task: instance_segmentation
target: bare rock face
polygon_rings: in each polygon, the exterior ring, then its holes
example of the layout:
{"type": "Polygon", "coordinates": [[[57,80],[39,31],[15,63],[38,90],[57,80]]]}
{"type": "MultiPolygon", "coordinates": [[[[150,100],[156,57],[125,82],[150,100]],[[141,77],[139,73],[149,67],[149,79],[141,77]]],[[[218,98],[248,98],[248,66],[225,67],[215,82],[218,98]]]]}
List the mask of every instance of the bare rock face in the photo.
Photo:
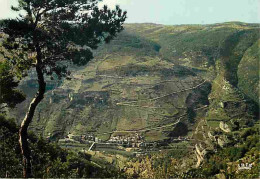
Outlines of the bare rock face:
{"type": "Polygon", "coordinates": [[[228,124],[222,121],[221,121],[219,125],[220,129],[223,131],[228,133],[231,132],[231,129],[228,125],[228,124]]]}
{"type": "Polygon", "coordinates": [[[195,144],[195,153],[197,158],[197,162],[196,167],[199,167],[205,158],[206,156],[209,152],[208,150],[203,148],[201,145],[202,144],[195,144]]]}
{"type": "Polygon", "coordinates": [[[218,145],[223,148],[224,147],[228,144],[228,142],[226,136],[222,135],[223,136],[219,136],[217,140],[218,145]]]}

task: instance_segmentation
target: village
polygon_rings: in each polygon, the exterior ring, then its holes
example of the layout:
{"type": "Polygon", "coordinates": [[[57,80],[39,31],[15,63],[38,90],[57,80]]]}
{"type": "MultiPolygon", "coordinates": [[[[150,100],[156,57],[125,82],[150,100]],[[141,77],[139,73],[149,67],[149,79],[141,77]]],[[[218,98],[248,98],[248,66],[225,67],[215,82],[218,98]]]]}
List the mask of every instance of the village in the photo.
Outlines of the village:
{"type": "MultiPolygon", "coordinates": [[[[59,142],[69,143],[73,143],[90,144],[95,143],[104,146],[121,146],[131,148],[150,147],[157,145],[157,143],[153,143],[145,142],[144,138],[137,133],[130,135],[127,136],[123,135],[111,136],[109,140],[105,141],[104,141],[97,137],[93,134],[92,133],[84,135],[74,135],[70,133],[67,133],[69,134],[62,139],[59,139],[59,142]]],[[[48,136],[47,139],[49,138],[48,136]]]]}
{"type": "MultiPolygon", "coordinates": [[[[95,147],[94,146],[101,148],[119,148],[128,151],[135,149],[137,150],[157,148],[162,146],[166,146],[170,143],[175,143],[192,140],[188,137],[180,137],[182,136],[176,137],[172,137],[167,140],[161,141],[151,142],[145,141],[144,137],[137,133],[135,133],[127,135],[111,135],[110,139],[106,141],[104,141],[97,137],[92,133],[91,133],[84,135],[74,135],[70,133],[68,133],[68,135],[58,141],[60,143],[70,144],[71,143],[89,144],[92,146],[88,149],[92,151],[95,147]]],[[[49,138],[48,136],[47,139],[49,138]]]]}

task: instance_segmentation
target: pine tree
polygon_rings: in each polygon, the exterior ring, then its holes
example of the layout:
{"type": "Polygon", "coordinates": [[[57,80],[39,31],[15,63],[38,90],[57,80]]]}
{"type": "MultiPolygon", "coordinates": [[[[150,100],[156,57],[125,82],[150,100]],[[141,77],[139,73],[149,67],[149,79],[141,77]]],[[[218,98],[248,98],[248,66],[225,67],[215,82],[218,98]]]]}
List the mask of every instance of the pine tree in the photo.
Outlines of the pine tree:
{"type": "Polygon", "coordinates": [[[27,66],[36,70],[38,81],[38,91],[30,104],[26,115],[21,124],[19,132],[19,141],[22,153],[24,157],[24,177],[32,177],[32,173],[31,158],[29,146],[27,139],[27,130],[33,118],[36,107],[41,102],[44,97],[46,85],[45,78],[46,75],[52,76],[65,77],[69,75],[67,68],[70,64],[83,65],[87,64],[93,57],[92,49],[96,49],[101,42],[109,42],[119,32],[123,30],[123,24],[126,18],[126,12],[123,12],[118,6],[113,10],[108,9],[107,6],[99,9],[98,4],[99,0],[19,0],[19,7],[12,7],[12,10],[20,12],[19,18],[3,20],[1,24],[4,33],[8,35],[7,39],[3,46],[8,50],[21,52],[19,58],[9,59],[15,66],[27,66]]]}

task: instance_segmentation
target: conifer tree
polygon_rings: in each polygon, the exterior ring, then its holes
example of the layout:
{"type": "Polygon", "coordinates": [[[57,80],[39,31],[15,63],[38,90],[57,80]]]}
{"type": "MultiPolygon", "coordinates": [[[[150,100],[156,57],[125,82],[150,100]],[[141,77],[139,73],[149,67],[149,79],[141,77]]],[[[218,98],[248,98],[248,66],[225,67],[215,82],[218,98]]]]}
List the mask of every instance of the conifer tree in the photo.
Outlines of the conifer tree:
{"type": "Polygon", "coordinates": [[[109,42],[119,32],[123,30],[123,24],[126,18],[126,12],[123,12],[117,5],[114,10],[110,10],[107,6],[99,9],[98,4],[99,0],[19,0],[19,7],[12,7],[12,10],[20,12],[19,18],[15,19],[2,20],[1,27],[4,33],[8,35],[7,39],[4,43],[4,47],[8,50],[21,52],[19,58],[9,59],[13,65],[34,68],[37,74],[38,86],[38,91],[30,104],[27,112],[21,124],[19,132],[19,141],[22,153],[24,157],[24,177],[32,177],[32,173],[31,158],[29,146],[27,139],[27,130],[33,118],[36,107],[41,102],[44,97],[46,85],[45,79],[46,75],[52,76],[65,77],[69,75],[67,68],[70,64],[83,65],[87,64],[93,57],[92,50],[97,48],[100,43],[105,42],[109,42]]]}

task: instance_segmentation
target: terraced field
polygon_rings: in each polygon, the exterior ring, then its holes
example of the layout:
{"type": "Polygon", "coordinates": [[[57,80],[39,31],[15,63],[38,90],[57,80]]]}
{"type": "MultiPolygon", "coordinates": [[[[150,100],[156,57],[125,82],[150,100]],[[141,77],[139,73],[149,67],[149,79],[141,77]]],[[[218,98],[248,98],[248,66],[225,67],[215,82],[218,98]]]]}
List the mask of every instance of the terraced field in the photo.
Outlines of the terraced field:
{"type": "MultiPolygon", "coordinates": [[[[257,85],[249,90],[246,78],[254,79],[254,85],[259,77],[256,73],[244,73],[245,66],[253,67],[257,60],[256,42],[259,37],[259,29],[257,24],[234,23],[236,22],[210,25],[195,25],[167,26],[152,24],[125,24],[125,31],[109,44],[102,45],[95,53],[95,58],[85,67],[71,67],[71,74],[70,79],[65,79],[60,83],[50,86],[44,100],[40,105],[30,128],[42,135],[51,134],[58,137],[63,137],[69,132],[79,135],[90,133],[94,133],[103,140],[109,139],[110,135],[117,132],[138,132],[148,140],[161,140],[169,138],[178,122],[183,122],[191,133],[194,129],[194,125],[205,119],[213,127],[218,127],[218,121],[230,121],[236,117],[229,115],[238,113],[232,102],[246,109],[251,100],[256,101],[255,95],[250,95],[250,90],[257,91],[257,85]],[[253,63],[248,59],[254,59],[253,63]],[[226,106],[221,109],[221,105],[226,106]]],[[[31,92],[35,81],[23,81],[21,88],[31,92]]],[[[26,106],[25,102],[19,106],[16,115],[23,117],[23,110],[26,106]]],[[[240,122],[246,116],[242,114],[239,116],[240,122]]],[[[28,93],[28,102],[32,95],[28,93]]]]}

